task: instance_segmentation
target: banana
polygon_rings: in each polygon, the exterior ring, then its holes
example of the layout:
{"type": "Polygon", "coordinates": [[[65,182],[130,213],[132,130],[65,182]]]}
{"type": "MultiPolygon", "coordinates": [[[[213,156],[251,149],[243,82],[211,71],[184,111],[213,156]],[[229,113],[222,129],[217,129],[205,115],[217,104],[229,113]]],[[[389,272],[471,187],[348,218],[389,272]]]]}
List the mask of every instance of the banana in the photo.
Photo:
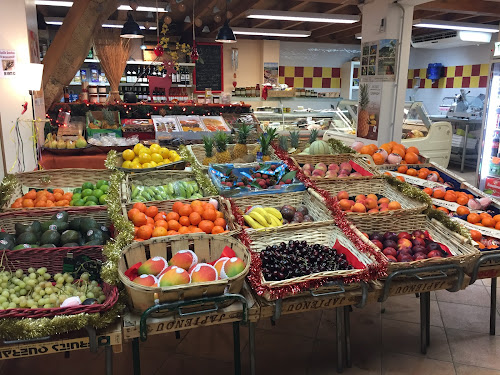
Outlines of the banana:
{"type": "Polygon", "coordinates": [[[248,224],[254,229],[259,229],[264,228],[263,226],[256,222],[253,218],[248,215],[243,215],[244,218],[247,224],[248,224]]]}
{"type": "Polygon", "coordinates": [[[265,218],[257,212],[254,210],[252,210],[249,214],[250,217],[256,221],[261,225],[264,227],[268,227],[269,225],[269,224],[265,218]]]}
{"type": "Polygon", "coordinates": [[[277,218],[272,215],[269,215],[271,219],[274,222],[271,225],[271,226],[276,227],[282,226],[283,225],[281,221],[277,218]]]}
{"type": "Polygon", "coordinates": [[[272,224],[271,218],[270,217],[271,215],[267,212],[265,211],[263,207],[258,206],[254,206],[251,210],[256,212],[266,219],[266,220],[269,225],[272,224]]]}
{"type": "Polygon", "coordinates": [[[264,209],[267,213],[272,215],[280,220],[283,220],[282,215],[280,211],[273,207],[264,207],[264,209]]]}

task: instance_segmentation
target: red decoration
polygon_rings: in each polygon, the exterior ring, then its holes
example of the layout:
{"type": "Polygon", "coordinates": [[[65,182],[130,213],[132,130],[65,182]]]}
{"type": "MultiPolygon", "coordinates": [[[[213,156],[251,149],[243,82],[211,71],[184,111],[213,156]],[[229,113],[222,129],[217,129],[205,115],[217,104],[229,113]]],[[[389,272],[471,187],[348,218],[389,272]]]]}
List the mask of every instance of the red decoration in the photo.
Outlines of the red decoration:
{"type": "Polygon", "coordinates": [[[154,50],[154,52],[157,57],[161,57],[164,53],[164,48],[160,45],[162,44],[158,43],[154,50]]]}
{"type": "Polygon", "coordinates": [[[192,62],[194,63],[198,61],[199,57],[199,56],[196,45],[195,44],[192,48],[191,56],[190,57],[192,62]]]}

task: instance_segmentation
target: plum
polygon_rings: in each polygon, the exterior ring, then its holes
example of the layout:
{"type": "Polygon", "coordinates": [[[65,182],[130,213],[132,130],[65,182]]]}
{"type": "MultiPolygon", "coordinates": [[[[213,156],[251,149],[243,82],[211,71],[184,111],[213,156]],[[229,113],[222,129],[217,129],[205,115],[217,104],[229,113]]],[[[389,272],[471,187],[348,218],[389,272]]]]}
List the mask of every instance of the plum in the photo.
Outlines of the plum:
{"type": "Polygon", "coordinates": [[[375,232],[371,234],[370,233],[369,239],[372,240],[377,240],[382,242],[384,240],[383,235],[380,234],[376,232],[375,232]]]}
{"type": "Polygon", "coordinates": [[[304,215],[300,212],[295,212],[294,216],[293,217],[293,221],[299,222],[299,223],[303,222],[304,218],[304,215]]]}
{"type": "Polygon", "coordinates": [[[381,250],[383,250],[384,247],[383,246],[382,242],[378,240],[372,240],[372,243],[376,246],[381,250]]]}
{"type": "Polygon", "coordinates": [[[383,242],[384,248],[388,247],[397,248],[397,243],[395,241],[391,240],[386,240],[383,242]]]}
{"type": "Polygon", "coordinates": [[[415,252],[414,259],[417,260],[427,259],[427,255],[422,252],[417,252],[416,254],[415,252]]]}
{"type": "Polygon", "coordinates": [[[306,206],[302,205],[301,205],[297,207],[296,211],[302,213],[304,215],[308,215],[309,213],[308,208],[306,206]]]}
{"type": "Polygon", "coordinates": [[[384,235],[384,240],[389,240],[398,241],[398,237],[396,233],[394,232],[386,232],[384,235]]]}
{"type": "Polygon", "coordinates": [[[400,232],[398,235],[398,239],[402,239],[403,238],[411,240],[411,234],[410,234],[407,232],[400,232]]]}
{"type": "Polygon", "coordinates": [[[284,219],[288,220],[289,221],[293,220],[296,210],[293,206],[288,205],[284,205],[281,209],[280,211],[284,219]]]}
{"type": "Polygon", "coordinates": [[[412,241],[413,246],[420,246],[425,247],[426,245],[425,241],[423,240],[425,239],[419,238],[414,238],[412,241]]]}
{"type": "Polygon", "coordinates": [[[388,256],[391,255],[395,257],[397,256],[397,252],[396,249],[392,248],[393,247],[390,247],[386,248],[382,251],[384,255],[388,256]]]}
{"type": "Polygon", "coordinates": [[[441,251],[439,250],[434,250],[430,251],[427,255],[428,258],[441,258],[443,257],[441,251]]]}

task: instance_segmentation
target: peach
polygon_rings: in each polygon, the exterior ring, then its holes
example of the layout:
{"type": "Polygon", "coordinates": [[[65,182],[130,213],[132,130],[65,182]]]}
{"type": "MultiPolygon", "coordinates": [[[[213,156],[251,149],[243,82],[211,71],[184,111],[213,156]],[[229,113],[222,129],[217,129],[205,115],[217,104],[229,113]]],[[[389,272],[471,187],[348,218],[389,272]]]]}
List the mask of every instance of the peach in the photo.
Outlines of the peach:
{"type": "Polygon", "coordinates": [[[310,177],[311,177],[312,173],[311,175],[311,170],[307,169],[308,170],[304,170],[303,172],[305,176],[310,177]]]}
{"type": "Polygon", "coordinates": [[[382,212],[389,211],[389,208],[387,207],[382,207],[384,208],[380,208],[379,212],[382,212]]]}
{"type": "Polygon", "coordinates": [[[347,210],[351,209],[352,205],[350,201],[346,199],[343,199],[339,201],[339,204],[342,210],[347,210]]]}
{"type": "Polygon", "coordinates": [[[383,197],[384,198],[380,198],[378,201],[379,204],[383,204],[384,203],[389,204],[390,202],[391,201],[387,198],[383,197]]]}
{"type": "Polygon", "coordinates": [[[372,199],[373,199],[378,202],[378,197],[374,194],[367,194],[367,196],[365,197],[372,199]]]}
{"type": "Polygon", "coordinates": [[[356,203],[353,207],[352,205],[352,210],[353,212],[364,213],[366,212],[366,208],[363,204],[359,203],[356,203]]]}
{"type": "Polygon", "coordinates": [[[312,176],[320,177],[324,177],[325,175],[325,171],[321,169],[316,169],[312,172],[312,176]]]}
{"type": "Polygon", "coordinates": [[[326,173],[325,177],[328,178],[336,178],[338,176],[336,172],[332,170],[328,170],[326,173]]]}
{"type": "Polygon", "coordinates": [[[305,164],[304,163],[303,170],[308,170],[312,171],[314,169],[311,164],[307,164],[309,163],[305,164]]]}
{"type": "Polygon", "coordinates": [[[325,173],[328,169],[325,163],[318,163],[315,165],[315,169],[319,169],[325,171],[325,173]]]}
{"type": "Polygon", "coordinates": [[[378,207],[377,200],[375,200],[371,198],[367,198],[365,201],[365,205],[367,209],[374,209],[378,207]]]}
{"type": "Polygon", "coordinates": [[[395,201],[391,201],[388,206],[388,207],[390,210],[394,210],[401,209],[401,205],[400,203],[395,201]]]}
{"type": "Polygon", "coordinates": [[[328,168],[329,171],[333,171],[338,173],[340,169],[338,165],[333,163],[329,165],[328,168]]]}
{"type": "Polygon", "coordinates": [[[365,200],[366,198],[366,196],[362,194],[360,194],[355,197],[355,201],[358,202],[360,200],[365,200]]]}
{"type": "Polygon", "coordinates": [[[349,199],[349,195],[348,192],[344,191],[340,191],[337,195],[337,199],[340,200],[345,199],[349,199]]]}
{"type": "Polygon", "coordinates": [[[377,213],[379,212],[378,208],[375,208],[371,209],[368,211],[366,212],[371,213],[377,213]]]}
{"type": "Polygon", "coordinates": [[[340,164],[340,170],[346,170],[349,174],[352,170],[352,167],[350,163],[348,162],[344,162],[340,164]]]}

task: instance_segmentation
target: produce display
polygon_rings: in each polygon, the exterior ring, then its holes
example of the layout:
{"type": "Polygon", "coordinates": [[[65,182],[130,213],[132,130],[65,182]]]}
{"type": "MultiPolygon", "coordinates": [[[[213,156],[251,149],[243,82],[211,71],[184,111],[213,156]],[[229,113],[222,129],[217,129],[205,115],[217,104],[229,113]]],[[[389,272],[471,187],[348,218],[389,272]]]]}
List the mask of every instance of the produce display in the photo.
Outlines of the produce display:
{"type": "Polygon", "coordinates": [[[148,240],[153,237],[158,237],[181,234],[194,233],[218,234],[227,232],[227,225],[222,212],[218,211],[218,200],[211,199],[208,203],[196,200],[188,204],[180,202],[175,202],[172,207],[172,211],[168,212],[159,212],[158,208],[154,205],[147,207],[143,202],[135,203],[132,208],[127,213],[129,220],[133,221],[136,241],[148,240]]]}
{"type": "Polygon", "coordinates": [[[290,240],[288,243],[282,242],[278,245],[267,246],[264,250],[260,252],[260,258],[262,261],[262,272],[265,280],[270,281],[279,281],[296,277],[304,276],[316,273],[328,271],[347,270],[354,268],[347,260],[345,254],[339,253],[331,247],[319,244],[310,244],[305,241],[290,240]]]}
{"type": "Polygon", "coordinates": [[[137,136],[131,137],[116,137],[116,134],[105,134],[99,133],[94,135],[88,139],[88,143],[95,146],[111,147],[112,146],[132,146],[139,142],[139,138],[137,136]]]}
{"type": "Polygon", "coordinates": [[[219,131],[229,131],[229,129],[225,123],[225,122],[223,118],[219,116],[215,116],[211,117],[203,116],[202,121],[204,125],[207,130],[212,132],[219,131]]]}
{"type": "Polygon", "coordinates": [[[67,212],[61,211],[51,216],[50,220],[42,221],[35,220],[29,224],[15,223],[15,233],[0,232],[0,250],[17,250],[25,248],[52,247],[100,246],[105,244],[110,237],[110,230],[104,225],[100,224],[93,218],[82,216],[74,216],[70,219],[67,212]]]}
{"type": "Polygon", "coordinates": [[[139,185],[131,184],[131,202],[145,202],[157,200],[188,199],[198,199],[203,197],[202,191],[195,180],[187,180],[185,181],[181,181],[169,182],[168,184],[155,186],[153,185],[139,185]]]}
{"type": "Polygon", "coordinates": [[[116,121],[115,116],[115,112],[103,108],[102,112],[102,120],[96,119],[91,111],[87,112],[88,126],[91,129],[113,129],[115,130],[121,128],[119,121],[116,121]]]}
{"type": "Polygon", "coordinates": [[[77,140],[69,140],[57,139],[52,133],[48,133],[46,137],[44,144],[44,148],[59,149],[70,149],[83,148],[87,147],[87,142],[84,137],[80,135],[77,140]]]}
{"type": "MultiPolygon", "coordinates": [[[[361,177],[364,175],[370,175],[372,174],[367,172],[363,174],[356,170],[351,163],[347,162],[344,162],[340,164],[332,163],[327,166],[325,163],[317,163],[314,167],[310,164],[305,164],[302,168],[303,172],[307,177],[320,178],[338,178],[357,177],[361,177]]],[[[364,171],[361,167],[357,166],[359,170],[364,171]]]]}
{"type": "Polygon", "coordinates": [[[402,232],[398,233],[392,232],[387,232],[383,234],[374,232],[368,236],[372,243],[376,245],[380,249],[390,262],[408,262],[431,258],[444,258],[452,256],[448,248],[444,245],[432,240],[428,232],[421,230],[416,230],[411,233],[407,232],[402,232]]]}
{"type": "Polygon", "coordinates": [[[367,213],[374,213],[400,209],[402,208],[400,203],[396,201],[392,201],[389,199],[378,194],[358,195],[352,199],[347,191],[341,191],[336,195],[341,209],[346,212],[367,213]]]}
{"type": "Polygon", "coordinates": [[[73,190],[73,194],[72,198],[70,202],[70,206],[85,206],[104,205],[106,204],[108,189],[109,191],[109,181],[100,180],[94,185],[90,182],[85,182],[81,188],[77,188],[73,190]]]}
{"type": "Polygon", "coordinates": [[[203,126],[199,117],[197,116],[177,116],[177,119],[179,123],[182,130],[182,131],[187,132],[202,132],[207,130],[203,127],[203,126]]]}
{"type": "MultiPolygon", "coordinates": [[[[433,182],[438,182],[444,184],[445,182],[441,176],[438,171],[433,171],[427,168],[418,168],[420,169],[413,168],[409,168],[405,165],[400,165],[397,170],[397,173],[403,174],[421,179],[433,182]]],[[[404,182],[407,180],[402,176],[395,177],[404,182]]],[[[392,173],[386,172],[390,175],[392,173]]]]}
{"type": "Polygon", "coordinates": [[[393,141],[381,145],[380,148],[374,144],[364,145],[361,141],[356,141],[350,146],[356,151],[362,154],[370,155],[373,159],[375,164],[379,165],[386,164],[420,164],[419,157],[420,153],[417,147],[409,147],[407,148],[403,145],[393,141]]]}
{"type": "Polygon", "coordinates": [[[259,229],[277,227],[288,224],[307,222],[312,222],[315,220],[309,214],[308,208],[303,205],[299,206],[296,208],[290,205],[285,205],[279,210],[273,207],[265,207],[258,205],[247,208],[243,216],[246,223],[253,229],[259,229]]]}
{"type": "Polygon", "coordinates": [[[181,158],[175,150],[170,150],[157,144],[152,144],[149,148],[140,143],[137,143],[133,149],[124,150],[122,154],[123,162],[121,166],[123,168],[132,169],[151,168],[179,161],[181,158]]]}

